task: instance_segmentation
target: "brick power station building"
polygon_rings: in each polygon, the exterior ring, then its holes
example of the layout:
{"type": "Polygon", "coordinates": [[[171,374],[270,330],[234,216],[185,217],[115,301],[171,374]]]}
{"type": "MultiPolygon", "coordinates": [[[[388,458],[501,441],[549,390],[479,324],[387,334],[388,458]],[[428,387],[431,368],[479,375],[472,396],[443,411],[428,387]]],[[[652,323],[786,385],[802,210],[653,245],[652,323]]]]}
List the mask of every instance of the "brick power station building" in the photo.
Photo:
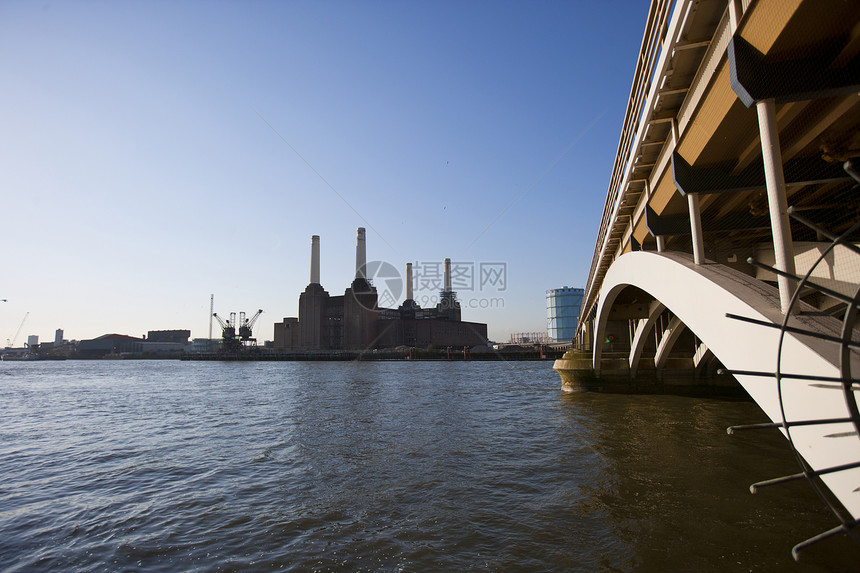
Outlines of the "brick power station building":
{"type": "Polygon", "coordinates": [[[310,282],[299,298],[299,318],[289,317],[274,325],[274,349],[281,351],[326,351],[347,350],[356,351],[403,346],[422,348],[463,348],[487,344],[487,324],[462,321],[460,305],[452,288],[450,259],[445,259],[444,289],[440,294],[440,302],[433,308],[422,309],[413,299],[412,263],[406,266],[406,300],[397,308],[381,308],[376,288],[367,279],[366,244],[365,228],[357,228],[355,278],[342,296],[332,296],[320,285],[320,238],[316,235],[312,236],[310,275],[310,282]]]}

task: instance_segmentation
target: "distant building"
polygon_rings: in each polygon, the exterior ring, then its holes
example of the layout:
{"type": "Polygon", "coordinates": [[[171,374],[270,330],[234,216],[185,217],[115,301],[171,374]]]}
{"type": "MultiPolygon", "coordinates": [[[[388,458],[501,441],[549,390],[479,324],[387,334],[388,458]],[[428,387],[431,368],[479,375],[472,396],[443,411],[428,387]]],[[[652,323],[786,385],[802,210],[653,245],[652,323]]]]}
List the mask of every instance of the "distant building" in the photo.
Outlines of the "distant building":
{"type": "Polygon", "coordinates": [[[175,357],[181,355],[187,345],[190,334],[190,330],[178,330],[174,331],[149,331],[147,338],[139,338],[118,334],[107,334],[91,340],[83,340],[78,343],[78,357],[83,358],[99,358],[109,355],[123,355],[131,357],[175,357]]]}
{"type": "Polygon", "coordinates": [[[282,323],[275,323],[273,347],[280,349],[296,349],[301,348],[301,340],[299,326],[299,319],[294,317],[284,318],[282,323]]]}
{"type": "Polygon", "coordinates": [[[186,350],[195,353],[203,353],[214,352],[218,350],[221,344],[221,339],[195,338],[191,342],[190,347],[186,350]]]}
{"type": "Polygon", "coordinates": [[[54,346],[58,346],[62,345],[64,333],[63,329],[57,329],[55,333],[54,346]]]}
{"type": "Polygon", "coordinates": [[[79,354],[81,358],[99,358],[109,354],[123,354],[140,353],[142,350],[143,339],[119,334],[107,334],[91,340],[81,340],[78,345],[79,354]]]}
{"type": "Polygon", "coordinates": [[[312,236],[310,282],[299,298],[299,317],[287,317],[281,322],[275,323],[273,348],[282,351],[298,351],[365,350],[405,346],[423,348],[470,347],[487,344],[487,324],[462,321],[460,305],[452,288],[450,259],[445,259],[444,288],[440,293],[438,305],[431,308],[421,308],[413,298],[411,264],[407,264],[406,299],[397,309],[380,307],[376,288],[366,278],[366,237],[364,228],[358,228],[356,244],[356,274],[352,283],[341,296],[332,296],[320,284],[319,236],[312,236]]]}
{"type": "Polygon", "coordinates": [[[148,331],[146,339],[149,342],[188,344],[191,333],[190,330],[162,330],[160,331],[148,331]]]}
{"type": "Polygon", "coordinates": [[[34,348],[38,347],[39,343],[39,336],[37,335],[29,335],[28,338],[27,346],[30,348],[34,348]]]}
{"type": "Polygon", "coordinates": [[[547,335],[554,342],[569,342],[573,340],[585,290],[581,288],[570,288],[566,286],[559,289],[546,290],[547,316],[547,335]]]}
{"type": "Polygon", "coordinates": [[[552,342],[546,333],[542,332],[519,332],[510,334],[509,344],[516,345],[526,345],[545,344],[552,342]]]}

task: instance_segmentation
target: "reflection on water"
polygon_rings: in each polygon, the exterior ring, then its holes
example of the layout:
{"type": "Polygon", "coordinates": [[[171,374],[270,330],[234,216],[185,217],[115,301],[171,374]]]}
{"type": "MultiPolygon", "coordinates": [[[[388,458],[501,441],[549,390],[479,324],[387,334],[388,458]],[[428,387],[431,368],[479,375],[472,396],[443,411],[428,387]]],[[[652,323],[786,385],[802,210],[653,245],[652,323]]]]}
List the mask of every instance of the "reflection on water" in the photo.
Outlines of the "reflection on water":
{"type": "Polygon", "coordinates": [[[810,549],[803,565],[791,563],[790,546],[836,524],[805,483],[787,484],[749,495],[749,483],[797,471],[785,440],[775,432],[725,435],[726,426],[763,420],[755,404],[694,398],[563,393],[549,363],[286,363],[70,362],[64,363],[7,363],[0,367],[0,402],[5,406],[0,434],[0,570],[73,569],[367,571],[387,570],[592,571],[840,571],[852,569],[860,550],[841,538],[810,549]]]}
{"type": "MultiPolygon", "coordinates": [[[[587,497],[598,501],[610,517],[616,535],[635,544],[633,566],[638,570],[736,570],[771,571],[782,565],[799,571],[807,568],[792,563],[787,550],[794,544],[836,525],[807,483],[799,482],[769,488],[753,496],[746,489],[753,482],[799,471],[784,439],[776,431],[743,433],[727,436],[724,429],[733,424],[764,420],[755,404],[663,396],[612,396],[581,393],[563,398],[578,414],[586,411],[600,433],[595,445],[608,462],[606,470],[608,481],[593,488],[587,497]]],[[[803,563],[812,570],[853,570],[858,551],[846,538],[809,549],[803,563]],[[834,559],[834,551],[845,560],[834,559]]]]}

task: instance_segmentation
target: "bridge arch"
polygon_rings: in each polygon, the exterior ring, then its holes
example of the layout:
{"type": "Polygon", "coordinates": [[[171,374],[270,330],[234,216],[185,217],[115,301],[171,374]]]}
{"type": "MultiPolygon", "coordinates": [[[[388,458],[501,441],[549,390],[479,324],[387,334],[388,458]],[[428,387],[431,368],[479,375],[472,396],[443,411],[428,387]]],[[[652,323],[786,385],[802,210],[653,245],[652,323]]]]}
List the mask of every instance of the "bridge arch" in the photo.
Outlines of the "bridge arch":
{"type": "MultiPolygon", "coordinates": [[[[726,266],[714,263],[696,265],[690,255],[675,252],[661,253],[639,251],[625,254],[616,259],[604,278],[595,320],[593,362],[595,374],[600,376],[603,341],[613,307],[620,294],[632,286],[653,297],[650,306],[664,305],[729,371],[776,372],[781,330],[728,318],[727,313],[776,324],[782,324],[779,294],[776,288],[726,266]]],[[[850,414],[838,385],[799,380],[783,381],[781,406],[778,386],[774,378],[739,374],[734,377],[773,422],[783,422],[783,407],[787,421],[847,418],[850,414]]],[[[824,426],[814,425],[792,429],[792,440],[809,465],[816,470],[857,462],[860,457],[860,444],[851,423],[824,426]],[[854,435],[851,447],[846,447],[846,442],[833,436],[854,435]]],[[[840,377],[838,351],[833,344],[807,336],[785,333],[780,372],[811,376],[840,377]]],[[[860,467],[821,477],[854,517],[860,515],[860,491],[854,491],[860,479],[860,467]]],[[[790,317],[788,325],[823,333],[830,333],[839,328],[836,319],[811,313],[790,317]]]]}

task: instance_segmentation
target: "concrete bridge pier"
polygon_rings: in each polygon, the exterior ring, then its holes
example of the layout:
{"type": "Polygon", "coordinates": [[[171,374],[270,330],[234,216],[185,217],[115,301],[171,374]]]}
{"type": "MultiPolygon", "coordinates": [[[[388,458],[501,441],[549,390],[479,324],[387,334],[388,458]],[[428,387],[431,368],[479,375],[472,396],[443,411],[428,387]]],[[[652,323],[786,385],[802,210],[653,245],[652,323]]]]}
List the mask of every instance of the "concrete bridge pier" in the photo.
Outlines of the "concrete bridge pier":
{"type": "Polygon", "coordinates": [[[561,378],[561,389],[566,392],[594,391],[612,393],[667,394],[695,396],[713,396],[750,398],[732,376],[718,373],[720,364],[707,349],[700,346],[689,355],[678,354],[665,358],[658,369],[653,356],[641,357],[634,367],[630,366],[630,353],[603,351],[599,369],[594,369],[593,356],[590,351],[575,349],[567,351],[561,359],[556,360],[553,367],[561,378]]]}

